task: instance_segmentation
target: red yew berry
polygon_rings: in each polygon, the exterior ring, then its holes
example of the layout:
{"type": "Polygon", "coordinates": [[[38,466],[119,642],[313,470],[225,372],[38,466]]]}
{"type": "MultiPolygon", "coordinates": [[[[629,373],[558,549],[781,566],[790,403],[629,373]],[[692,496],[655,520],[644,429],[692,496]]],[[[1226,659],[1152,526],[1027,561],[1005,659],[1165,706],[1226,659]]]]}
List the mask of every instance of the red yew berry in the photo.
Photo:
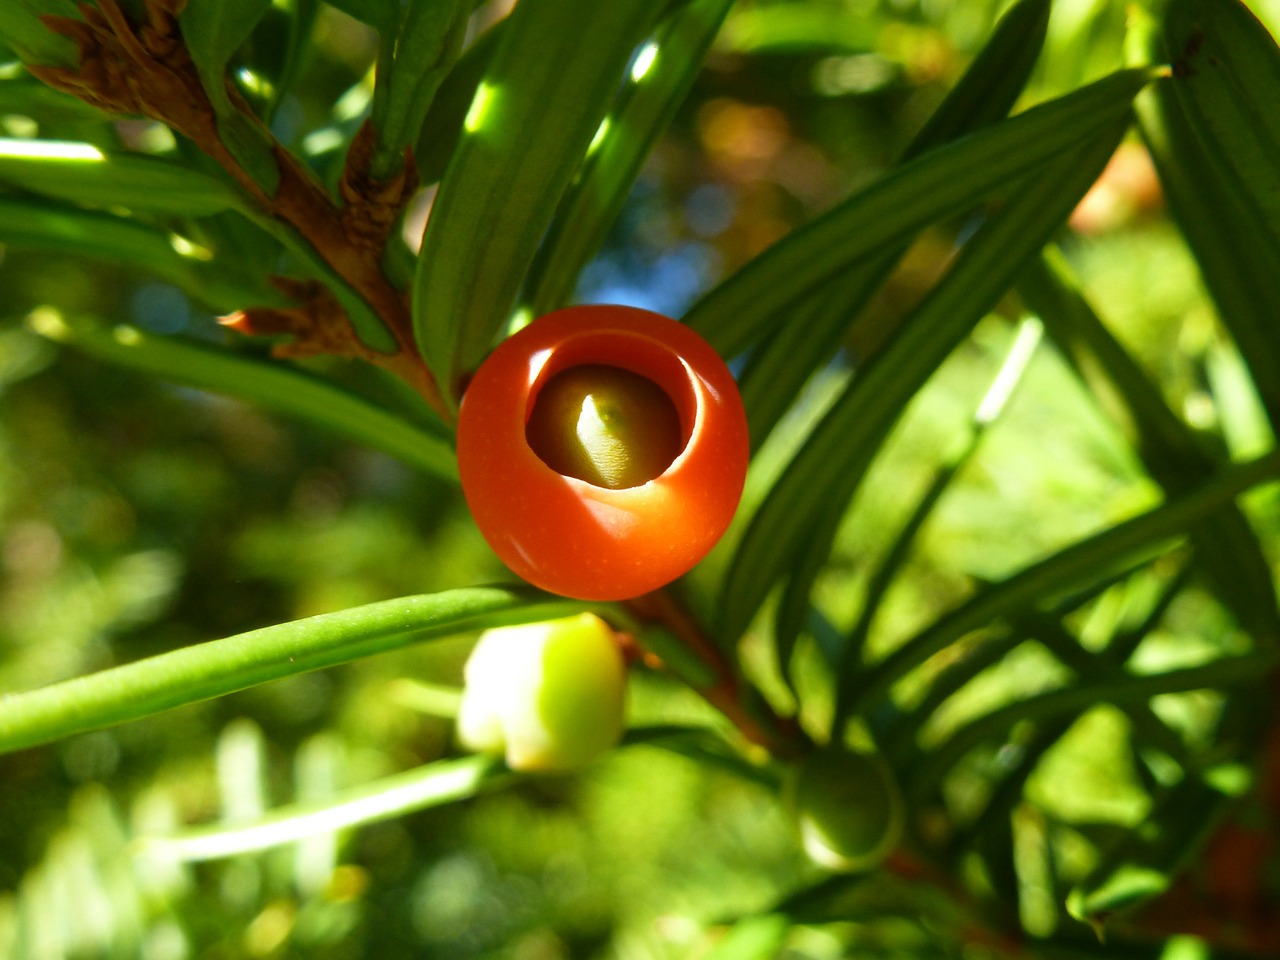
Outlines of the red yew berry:
{"type": "Polygon", "coordinates": [[[584,306],[565,309],[540,317],[499,345],[479,368],[463,395],[457,429],[457,452],[463,492],[483,536],[509,568],[534,585],[565,596],[593,600],[622,600],[651,591],[687,572],[715,545],[732,519],[742,492],[749,453],[745,413],[732,375],[716,352],[692,330],[676,321],[645,310],[619,306],[584,306]]]}

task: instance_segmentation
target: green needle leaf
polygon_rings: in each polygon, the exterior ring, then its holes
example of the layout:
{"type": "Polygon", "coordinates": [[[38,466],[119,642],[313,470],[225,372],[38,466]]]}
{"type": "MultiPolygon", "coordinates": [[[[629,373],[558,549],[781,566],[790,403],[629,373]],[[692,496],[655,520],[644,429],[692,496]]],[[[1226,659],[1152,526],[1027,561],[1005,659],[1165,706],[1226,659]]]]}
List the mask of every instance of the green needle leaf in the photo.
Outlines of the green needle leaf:
{"type": "MultiPolygon", "coordinates": [[[[1151,153],[1172,212],[1194,254],[1206,284],[1228,329],[1239,346],[1274,431],[1280,432],[1280,354],[1274,332],[1274,318],[1280,315],[1280,289],[1274,281],[1280,269],[1280,248],[1272,238],[1276,223],[1262,223],[1264,207],[1255,194],[1267,188],[1272,173],[1259,174],[1252,188],[1224,170],[1223,144],[1215,146],[1204,140],[1205,130],[1198,131],[1188,102],[1195,93],[1201,111],[1219,108],[1235,119],[1221,121],[1230,125],[1244,122],[1233,92],[1212,84],[1206,91],[1199,83],[1188,86],[1187,78],[1168,78],[1153,85],[1135,100],[1140,130],[1151,153]]],[[[1144,40],[1143,55],[1157,43],[1153,33],[1135,29],[1135,40],[1144,40]]],[[[1252,42],[1240,55],[1255,58],[1260,54],[1252,42]]]]}
{"type": "MultiPolygon", "coordinates": [[[[790,573],[815,540],[828,547],[834,512],[849,502],[888,433],[918,389],[1015,279],[1019,266],[1048,240],[1104,166],[1128,123],[1112,121],[1111,128],[1088,144],[1058,159],[1032,180],[963,247],[954,265],[889,344],[866,365],[818,425],[772,489],[742,538],[722,591],[721,612],[725,636],[739,636],[775,583],[790,573]],[[827,531],[816,530],[821,520],[827,531]]],[[[970,143],[1004,124],[976,133],[970,143]]]]}
{"type": "Polygon", "coordinates": [[[614,110],[608,115],[587,159],[562,204],[533,265],[525,298],[528,313],[535,318],[568,302],[581,269],[597,251],[620,210],[646,156],[687,95],[702,66],[703,60],[733,0],[696,0],[674,15],[643,48],[632,69],[632,75],[614,110]]]}
{"type": "Polygon", "coordinates": [[[121,207],[137,212],[202,217],[233,209],[244,211],[243,195],[224,181],[167,160],[131,153],[104,153],[88,143],[60,141],[0,138],[0,182],[55,198],[102,208],[121,207]]]}
{"type": "Polygon", "coordinates": [[[279,303],[279,294],[255,280],[236,274],[211,259],[210,252],[179,236],[140,222],[104,212],[57,204],[49,201],[0,197],[0,241],[13,247],[52,251],[126,265],[146,275],[169,281],[219,312],[228,312],[249,303],[279,303]]]}
{"type": "Polygon", "coordinates": [[[863,258],[879,255],[885,247],[903,244],[925,226],[986,200],[995,191],[1008,188],[1018,177],[1097,137],[1127,115],[1134,95],[1150,80],[1148,70],[1129,70],[1116,73],[1068,95],[1033,108],[927,153],[894,171],[812,223],[800,229],[766,251],[696,304],[685,318],[725,356],[734,357],[787,319],[789,306],[797,297],[863,258]]]}
{"type": "Polygon", "coordinates": [[[910,639],[872,669],[852,681],[844,693],[850,701],[850,714],[887,692],[892,684],[929,658],[969,632],[1069,592],[1111,571],[1164,552],[1170,542],[1183,538],[1188,527],[1247,490],[1280,477],[1280,452],[1273,452],[1248,463],[1224,467],[1211,480],[1155,508],[1079,542],[987,588],[910,639]]]}
{"type": "Polygon", "coordinates": [[[345,435],[442,479],[457,482],[456,460],[450,443],[332,384],[299,369],[176,338],[156,336],[126,325],[110,327],[87,321],[69,321],[46,308],[29,317],[29,325],[42,336],[80,348],[96,357],[161,378],[242,399],[277,412],[313,422],[345,435]]]}
{"type": "Polygon", "coordinates": [[[0,695],[0,752],[7,752],[150,716],[177,707],[224,695],[262,683],[320,669],[422,641],[474,630],[562,617],[583,610],[583,604],[521,588],[479,587],[395,599],[255,630],[224,639],[210,641],[30,691],[0,695]]]}
{"type": "Polygon", "coordinates": [[[352,789],[330,799],[281,807],[254,822],[230,826],[220,825],[191,829],[171,837],[142,837],[138,843],[138,854],[193,862],[206,861],[256,852],[315,836],[374,823],[467,798],[510,782],[514,776],[496,758],[480,755],[451,760],[442,760],[352,789]]]}
{"type": "Polygon", "coordinates": [[[425,233],[413,288],[415,330],[422,352],[447,395],[456,401],[462,377],[480,363],[508,320],[520,286],[561,197],[600,126],[635,49],[653,28],[656,12],[650,0],[521,0],[509,17],[465,121],[464,133],[441,183],[425,233]]]}
{"type": "Polygon", "coordinates": [[[274,194],[279,182],[279,173],[272,143],[265,130],[233,103],[229,91],[228,65],[232,57],[271,7],[271,0],[188,0],[178,16],[182,33],[217,118],[220,137],[239,163],[268,194],[274,194]]]}
{"type": "Polygon", "coordinates": [[[391,62],[379,64],[379,83],[375,95],[371,117],[377,136],[377,148],[370,166],[374,177],[387,177],[396,173],[403,163],[405,148],[416,140],[436,93],[458,56],[473,5],[472,0],[413,0],[405,11],[391,62]]]}

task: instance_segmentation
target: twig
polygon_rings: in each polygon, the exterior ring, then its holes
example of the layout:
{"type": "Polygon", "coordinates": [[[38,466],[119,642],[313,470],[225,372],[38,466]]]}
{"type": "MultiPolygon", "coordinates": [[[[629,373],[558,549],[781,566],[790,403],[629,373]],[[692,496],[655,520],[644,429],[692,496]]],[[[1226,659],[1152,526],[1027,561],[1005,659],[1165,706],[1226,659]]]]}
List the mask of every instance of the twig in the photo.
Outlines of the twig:
{"type": "Polygon", "coordinates": [[[779,759],[793,759],[805,752],[807,741],[794,719],[781,717],[746,684],[683,606],[664,589],[631,599],[624,604],[639,621],[663,627],[679,640],[715,677],[710,683],[693,685],[695,692],[724,715],[748,741],[763,748],[779,759]]]}

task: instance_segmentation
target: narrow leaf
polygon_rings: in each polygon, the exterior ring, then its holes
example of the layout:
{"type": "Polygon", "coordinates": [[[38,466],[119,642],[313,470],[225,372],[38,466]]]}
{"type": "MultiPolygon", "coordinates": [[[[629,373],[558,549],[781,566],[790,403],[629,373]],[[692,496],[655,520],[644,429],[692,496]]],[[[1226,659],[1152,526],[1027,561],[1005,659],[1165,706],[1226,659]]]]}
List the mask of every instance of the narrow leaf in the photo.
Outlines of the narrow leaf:
{"type": "Polygon", "coordinates": [[[327,667],[425,640],[491,627],[551,619],[580,611],[582,604],[518,588],[478,587],[395,599],[255,630],[227,638],[194,645],[30,691],[9,693],[0,698],[0,752],[11,751],[134,720],[271,681],[327,667]]]}
{"type": "MultiPolygon", "coordinates": [[[[873,315],[860,313],[907,249],[905,241],[866,259],[810,291],[801,301],[790,305],[788,321],[751,355],[739,381],[755,447],[759,447],[792,402],[811,373],[832,357],[843,341],[870,342],[872,351],[892,334],[892,329],[868,331],[877,322],[873,315]]],[[[1042,49],[1047,32],[1050,0],[1020,0],[1000,19],[984,47],[903,153],[900,162],[906,162],[1005,117],[1023,90],[1042,49]]]]}
{"type": "Polygon", "coordinates": [[[150,276],[172,283],[219,312],[229,312],[249,302],[276,302],[280,295],[261,285],[260,278],[243,277],[210,260],[210,252],[173,233],[108,213],[58,205],[52,202],[0,197],[0,241],[14,248],[47,250],[130,266],[150,276]]]}
{"type": "Polygon", "coordinates": [[[1280,351],[1277,347],[1274,318],[1280,316],[1280,289],[1274,281],[1280,270],[1280,255],[1265,226],[1259,223],[1259,211],[1231,178],[1224,177],[1188,118],[1183,101],[1175,92],[1173,78],[1159,81],[1135,101],[1140,130],[1152,156],[1172,212],[1194,254],[1203,277],[1224,322],[1241,351],[1274,431],[1280,433],[1280,351]]]}
{"type": "Polygon", "coordinates": [[[644,47],[633,66],[631,78],[614,110],[608,115],[588,157],[561,206],[532,267],[529,287],[524,297],[528,313],[535,318],[568,302],[580,271],[603,243],[648,153],[685,98],[699,72],[705,56],[733,0],[695,0],[670,19],[644,47]]]}
{"type": "Polygon", "coordinates": [[[25,74],[0,80],[0,110],[7,114],[18,114],[39,118],[46,123],[101,121],[105,118],[100,110],[69,94],[51,87],[29,75],[25,74]]]}
{"type": "Polygon", "coordinates": [[[26,63],[71,68],[77,66],[78,59],[75,45],[68,37],[52,32],[40,19],[40,15],[52,15],[79,19],[76,4],[70,0],[5,0],[0,6],[0,39],[26,63]]]}
{"type": "Polygon", "coordinates": [[[847,504],[893,425],[927,379],[1012,282],[1021,263],[1044,244],[1100,172],[1126,127],[1113,121],[1111,128],[1087,146],[1060,157],[1030,182],[965,245],[951,269],[909,319],[895,339],[858,374],[787,467],[747,529],[725,582],[721,605],[726,635],[739,636],[768,592],[807,549],[815,519],[829,516],[834,504],[847,504]]]}
{"type": "MultiPolygon", "coordinates": [[[[869,577],[866,593],[867,599],[852,629],[844,640],[835,674],[837,691],[848,688],[848,679],[862,668],[862,656],[867,640],[891,585],[901,572],[915,546],[920,532],[955,479],[976,454],[987,431],[1000,415],[1018,384],[1022,381],[1039,344],[1042,327],[1037,321],[1029,320],[1023,322],[988,389],[978,404],[971,419],[968,437],[958,449],[939,465],[932,480],[869,577]]],[[[832,727],[832,732],[843,730],[848,714],[844,698],[838,696],[832,727]]]]}
{"type": "Polygon", "coordinates": [[[220,859],[265,850],[311,837],[375,823],[468,798],[511,781],[514,777],[497,759],[478,754],[460,759],[438,761],[355,788],[323,801],[303,802],[281,807],[250,823],[193,828],[170,837],[141,837],[137,845],[141,856],[196,862],[220,859]]]}
{"type": "Polygon", "coordinates": [[[239,398],[273,411],[315,423],[384,452],[431,475],[456,483],[456,462],[450,443],[320,378],[299,369],[176,338],[156,336],[126,325],[109,327],[86,321],[70,322],[48,309],[33,314],[28,323],[39,334],[86,351],[96,357],[163,379],[239,398]]]}
{"type": "Polygon", "coordinates": [[[1107,572],[1165,552],[1169,543],[1183,538],[1188,527],[1247,490],[1280,477],[1280,452],[1273,452],[1247,463],[1225,467],[1209,481],[1147,512],[1120,523],[1072,545],[983,590],[909,640],[855,681],[845,695],[858,707],[885,694],[896,681],[969,632],[1076,590],[1105,576],[1107,572]]]}
{"type": "Polygon", "coordinates": [[[405,12],[402,26],[396,40],[394,57],[390,63],[379,63],[379,69],[388,75],[376,92],[371,117],[379,139],[370,170],[375,177],[387,177],[397,172],[404,162],[405,148],[416,140],[438,89],[458,57],[473,4],[471,0],[413,0],[405,12]]]}
{"type": "Polygon", "coordinates": [[[994,190],[1007,189],[1017,178],[1108,130],[1128,112],[1132,99],[1150,77],[1146,70],[1120,71],[1093,84],[926,153],[894,171],[817,220],[780,241],[702,299],[684,318],[725,356],[736,356],[787,317],[784,308],[800,294],[859,260],[906,241],[926,225],[985,201],[994,190]]]}
{"type": "Polygon", "coordinates": [[[1116,913],[1131,909],[1166,891],[1177,873],[1195,854],[1216,828],[1234,799],[1192,775],[1165,792],[1144,822],[1144,829],[1127,831],[1116,846],[1104,852],[1102,859],[1086,879],[1072,890],[1067,900],[1068,911],[1079,920],[1096,924],[1104,922],[1116,913]]]}
{"type": "Polygon", "coordinates": [[[422,352],[446,393],[456,400],[462,377],[486,355],[514,308],[516,294],[557,205],[603,119],[635,48],[653,27],[654,9],[649,0],[521,0],[510,16],[464,123],[464,133],[439,189],[427,227],[413,287],[415,328],[422,352]]]}
{"type": "Polygon", "coordinates": [[[233,103],[229,91],[228,65],[232,57],[271,7],[271,0],[188,0],[179,14],[179,21],[186,44],[216,115],[220,138],[239,163],[268,194],[274,194],[279,182],[279,173],[271,140],[262,127],[233,103]]]}
{"type": "Polygon", "coordinates": [[[1280,49],[1262,24],[1240,0],[1171,0],[1164,6],[1164,35],[1175,73],[1170,83],[1189,123],[1215,170],[1238,191],[1270,238],[1273,249],[1280,250],[1280,170],[1275,162],[1280,153],[1280,119],[1274,107],[1280,97],[1280,49]]]}
{"type": "MultiPolygon", "coordinates": [[[[1080,372],[1085,366],[1098,370],[1127,409],[1136,433],[1137,451],[1152,478],[1169,494],[1185,490],[1210,476],[1220,461],[1209,454],[1191,428],[1175,415],[1136,362],[1111,335],[1084,296],[1059,250],[1051,249],[1029,264],[1019,288],[1030,306],[1045,320],[1050,333],[1080,372]]],[[[1193,543],[1204,562],[1215,593],[1249,633],[1263,643],[1274,643],[1280,635],[1280,618],[1269,565],[1258,538],[1241,509],[1232,502],[1217,515],[1195,525],[1190,531],[1193,543]]]]}
{"type": "Polygon", "coordinates": [[[479,86],[489,66],[506,25],[505,19],[492,26],[470,45],[442,81],[422,123],[414,153],[421,181],[427,185],[440,180],[464,132],[464,125],[479,86]]]}
{"type": "Polygon", "coordinates": [[[909,785],[910,795],[917,800],[931,796],[936,792],[946,772],[972,749],[984,742],[1003,736],[1018,722],[1026,720],[1047,720],[1080,715],[1102,702],[1120,706],[1142,702],[1163,694],[1259,684],[1278,661],[1271,652],[1221,658],[1202,665],[1143,675],[1130,674],[1099,680],[1079,680],[1069,687],[1035,695],[986,713],[957,731],[941,745],[923,757],[909,785]]]}
{"type": "Polygon", "coordinates": [[[326,0],[333,6],[354,19],[380,30],[394,30],[400,14],[400,0],[326,0]]]}
{"type": "Polygon", "coordinates": [[[77,142],[0,138],[0,182],[47,196],[101,208],[122,207],[137,212],[199,217],[243,207],[241,195],[226,182],[164,159],[129,153],[105,153],[90,144],[77,142]]]}

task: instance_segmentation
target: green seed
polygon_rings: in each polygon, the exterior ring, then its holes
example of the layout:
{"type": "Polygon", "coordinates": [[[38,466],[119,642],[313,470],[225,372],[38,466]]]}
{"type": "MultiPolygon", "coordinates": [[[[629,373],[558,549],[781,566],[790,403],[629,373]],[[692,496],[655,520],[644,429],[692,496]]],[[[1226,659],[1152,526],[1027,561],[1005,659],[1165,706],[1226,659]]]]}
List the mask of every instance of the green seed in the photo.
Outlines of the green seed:
{"type": "Polygon", "coordinates": [[[679,454],[683,445],[679,416],[670,398],[655,383],[629,370],[601,364],[575,366],[555,374],[541,389],[525,429],[530,448],[552,469],[600,487],[615,489],[639,486],[663,473],[679,454]]]}

